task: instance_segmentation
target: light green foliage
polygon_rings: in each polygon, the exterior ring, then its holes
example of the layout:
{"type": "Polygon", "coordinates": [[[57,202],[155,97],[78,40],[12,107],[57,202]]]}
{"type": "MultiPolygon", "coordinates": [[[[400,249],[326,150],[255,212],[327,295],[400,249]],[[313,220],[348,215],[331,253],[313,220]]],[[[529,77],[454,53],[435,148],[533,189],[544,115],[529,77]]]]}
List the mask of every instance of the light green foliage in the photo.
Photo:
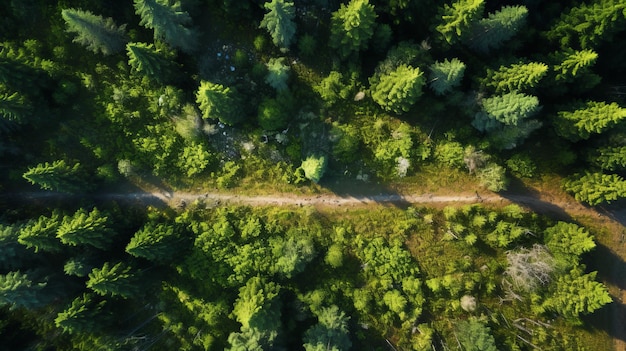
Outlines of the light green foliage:
{"type": "Polygon", "coordinates": [[[97,302],[97,297],[90,294],[83,294],[72,301],[70,306],[58,314],[54,321],[56,326],[65,332],[71,334],[93,333],[101,329],[105,320],[102,311],[106,304],[105,300],[97,302]]]}
{"type": "Polygon", "coordinates": [[[559,222],[555,225],[544,230],[544,239],[552,254],[561,262],[565,263],[566,267],[575,268],[578,264],[579,256],[594,249],[596,245],[593,238],[585,228],[581,227],[573,223],[559,222]]]}
{"type": "Polygon", "coordinates": [[[134,0],[135,11],[141,18],[140,24],[150,29],[154,29],[154,38],[158,40],[163,40],[173,47],[178,48],[185,52],[191,52],[195,51],[197,43],[197,35],[195,31],[189,28],[191,24],[191,18],[187,12],[182,9],[180,0],[134,0]]]}
{"type": "Polygon", "coordinates": [[[626,118],[626,109],[616,103],[612,103],[589,101],[584,106],[573,111],[559,111],[555,123],[556,131],[560,135],[572,141],[577,141],[581,139],[588,139],[593,134],[600,134],[626,118]]]}
{"type": "Polygon", "coordinates": [[[344,258],[342,245],[338,244],[334,244],[329,247],[326,255],[324,261],[329,265],[334,268],[338,268],[342,266],[344,258]]]}
{"type": "Polygon", "coordinates": [[[54,211],[50,217],[42,216],[35,220],[33,219],[21,227],[18,242],[28,248],[33,248],[36,253],[40,251],[51,252],[58,252],[62,250],[62,244],[56,236],[57,231],[61,223],[61,214],[54,211]]]}
{"type": "Polygon", "coordinates": [[[488,163],[485,167],[481,169],[477,172],[477,176],[480,182],[480,184],[489,190],[495,192],[506,190],[508,185],[508,180],[506,177],[506,172],[505,168],[495,163],[488,163]]]}
{"type": "Polygon", "coordinates": [[[219,176],[216,181],[218,188],[223,189],[227,189],[235,186],[241,175],[241,166],[233,161],[229,161],[224,164],[222,168],[219,176]]]}
{"type": "Polygon", "coordinates": [[[443,95],[451,91],[456,87],[459,86],[464,75],[466,65],[457,58],[453,58],[452,60],[445,59],[444,61],[437,61],[429,67],[431,72],[429,76],[429,87],[438,95],[443,95]]]}
{"type": "Polygon", "coordinates": [[[489,72],[489,76],[486,82],[487,86],[494,87],[496,92],[509,92],[517,90],[524,90],[536,87],[539,82],[548,72],[548,65],[540,62],[532,62],[525,64],[520,63],[507,66],[502,66],[496,71],[489,72]]]}
{"type": "Polygon", "coordinates": [[[96,207],[89,214],[85,209],[81,208],[71,216],[64,216],[62,222],[57,231],[57,236],[63,244],[72,246],[83,245],[89,245],[103,250],[107,248],[113,239],[113,234],[112,230],[108,228],[108,217],[100,212],[96,207]]]}
{"type": "Polygon", "coordinates": [[[285,92],[288,88],[287,82],[289,78],[290,67],[285,64],[285,58],[271,58],[268,63],[267,66],[268,71],[265,80],[266,83],[275,89],[279,92],[285,92]]]}
{"type": "Polygon", "coordinates": [[[45,282],[34,282],[28,273],[23,273],[19,271],[15,271],[0,275],[0,306],[9,305],[10,309],[22,308],[35,309],[44,306],[48,301],[42,298],[40,291],[48,284],[45,282]]]}
{"type": "Polygon", "coordinates": [[[509,171],[518,177],[531,178],[535,175],[537,168],[531,157],[526,154],[519,154],[514,154],[514,155],[506,161],[506,165],[509,171]]]}
{"type": "Polygon", "coordinates": [[[521,28],[525,26],[528,13],[528,9],[522,5],[516,5],[514,6],[504,6],[498,11],[489,14],[487,18],[480,19],[472,26],[470,36],[465,40],[472,49],[485,53],[493,49],[497,49],[506,41],[512,38],[521,28]]]}
{"type": "Polygon", "coordinates": [[[288,49],[292,42],[296,32],[295,13],[294,3],[292,1],[284,0],[272,0],[271,2],[267,2],[262,6],[268,11],[264,16],[260,24],[260,28],[265,28],[272,38],[274,44],[281,49],[288,49]]]}
{"type": "Polygon", "coordinates": [[[620,31],[626,19],[626,3],[620,0],[595,0],[593,1],[580,3],[562,13],[560,18],[551,28],[546,34],[548,38],[559,42],[563,48],[579,47],[585,49],[593,47],[601,42],[610,40],[614,34],[620,31]]]}
{"type": "Polygon", "coordinates": [[[422,94],[422,89],[426,82],[423,73],[419,68],[415,68],[403,64],[388,74],[370,79],[370,87],[373,100],[377,103],[384,109],[399,114],[406,112],[411,108],[422,94]]]}
{"type": "Polygon", "coordinates": [[[172,73],[171,55],[155,48],[154,44],[138,43],[127,43],[126,48],[127,54],[129,59],[128,63],[132,68],[133,70],[150,78],[158,82],[162,82],[167,81],[172,73]]]}
{"type": "Polygon", "coordinates": [[[180,169],[184,171],[188,177],[191,177],[200,174],[207,169],[210,164],[215,161],[215,157],[207,148],[205,144],[193,142],[192,143],[184,147],[180,156],[178,165],[180,169]]]}
{"type": "Polygon", "coordinates": [[[161,175],[172,170],[179,161],[178,158],[181,142],[180,138],[174,129],[164,124],[150,125],[145,127],[145,131],[139,136],[133,139],[133,143],[141,158],[137,161],[142,165],[147,168],[152,170],[155,175],[161,175]]]}
{"type": "Polygon", "coordinates": [[[9,121],[19,124],[27,123],[33,114],[33,107],[26,97],[19,93],[15,92],[13,93],[3,92],[2,86],[0,84],[0,118],[9,121]]]}
{"type": "Polygon", "coordinates": [[[73,257],[68,260],[64,265],[63,269],[65,274],[80,277],[85,277],[91,272],[93,268],[95,268],[92,262],[90,257],[79,256],[77,257],[73,257]]]}
{"type": "Polygon", "coordinates": [[[344,101],[352,97],[355,85],[356,76],[346,77],[340,72],[336,71],[331,71],[328,76],[323,79],[319,84],[314,87],[315,91],[319,94],[326,104],[330,106],[334,105],[339,102],[344,101]]]}
{"type": "Polygon", "coordinates": [[[80,163],[76,163],[70,167],[64,160],[58,160],[51,163],[46,162],[30,168],[22,176],[31,183],[39,185],[42,189],[70,193],[76,193],[87,190],[86,185],[80,178],[81,170],[80,163]]]}
{"type": "Polygon", "coordinates": [[[125,251],[131,255],[137,257],[142,257],[158,263],[172,259],[177,252],[182,240],[178,231],[174,226],[168,224],[148,222],[140,229],[135,233],[126,247],[125,251]]]}
{"type": "Polygon", "coordinates": [[[577,200],[588,204],[594,206],[604,203],[609,203],[626,196],[626,181],[620,176],[616,174],[605,174],[604,173],[586,173],[583,175],[577,174],[564,181],[563,187],[567,192],[572,193],[577,200]]]}
{"type": "Polygon", "coordinates": [[[243,120],[244,116],[243,112],[239,105],[238,95],[236,89],[205,81],[201,81],[201,84],[196,94],[196,101],[201,111],[203,119],[217,119],[221,122],[227,125],[234,125],[243,120]]]}
{"type": "Polygon", "coordinates": [[[327,164],[327,160],[325,156],[308,156],[302,163],[300,167],[304,170],[305,176],[308,179],[316,183],[320,181],[324,174],[326,170],[327,164]]]}
{"type": "Polygon", "coordinates": [[[469,351],[497,351],[495,340],[491,333],[491,329],[478,319],[472,318],[465,321],[461,321],[456,324],[456,336],[459,342],[463,347],[464,350],[469,351]]]}
{"type": "Polygon", "coordinates": [[[345,351],[349,350],[352,344],[349,338],[348,322],[350,318],[334,304],[330,307],[321,308],[317,313],[318,323],[306,331],[303,339],[305,351],[345,351]]]}
{"type": "Polygon", "coordinates": [[[330,37],[329,46],[337,51],[340,57],[344,59],[357,52],[366,48],[374,33],[375,25],[375,21],[377,16],[373,5],[369,4],[369,0],[352,0],[347,5],[342,3],[340,8],[332,14],[330,29],[330,37]]]}
{"type": "Polygon", "coordinates": [[[551,310],[561,315],[569,321],[575,324],[582,324],[578,316],[591,313],[605,305],[612,302],[612,298],[609,294],[608,290],[602,283],[595,281],[597,272],[593,272],[583,275],[579,272],[574,270],[571,273],[560,277],[556,283],[556,288],[552,295],[542,303],[544,308],[551,310]]]}
{"type": "Polygon", "coordinates": [[[473,23],[482,17],[485,5],[484,0],[456,0],[450,5],[445,3],[439,11],[439,17],[441,22],[434,29],[441,34],[443,40],[450,44],[453,43],[463,36],[467,35],[473,23]]]}
{"type": "Polygon", "coordinates": [[[602,147],[594,151],[590,157],[590,161],[604,170],[613,171],[622,170],[626,169],[626,146],[617,146],[615,147],[609,146],[605,147],[602,147]]]}
{"type": "Polygon", "coordinates": [[[452,167],[457,167],[459,168],[465,166],[464,159],[465,151],[463,147],[459,142],[453,141],[441,141],[435,146],[434,155],[437,161],[452,167]]]}
{"type": "Polygon", "coordinates": [[[281,238],[273,238],[268,241],[271,247],[271,252],[276,261],[273,269],[278,273],[288,278],[291,278],[298,273],[302,272],[306,266],[315,256],[315,250],[314,245],[311,239],[304,236],[293,236],[285,239],[281,238]]]}
{"type": "Polygon", "coordinates": [[[67,26],[67,31],[77,34],[73,41],[82,45],[95,53],[101,52],[106,55],[113,54],[122,51],[126,42],[125,25],[118,27],[111,18],[105,18],[95,15],[88,11],[84,11],[76,9],[62,9],[61,14],[67,26]]]}
{"type": "Polygon", "coordinates": [[[123,262],[119,262],[113,265],[109,262],[105,262],[101,268],[94,268],[88,275],[88,280],[85,285],[100,295],[106,295],[119,296],[123,298],[127,298],[135,296],[140,291],[141,287],[138,282],[136,274],[132,268],[123,262]]]}
{"type": "Polygon", "coordinates": [[[589,67],[595,64],[598,54],[591,49],[576,51],[569,49],[560,54],[560,63],[554,66],[554,71],[557,71],[556,80],[567,80],[568,78],[577,76],[579,72],[583,72],[587,71],[589,67]]]}

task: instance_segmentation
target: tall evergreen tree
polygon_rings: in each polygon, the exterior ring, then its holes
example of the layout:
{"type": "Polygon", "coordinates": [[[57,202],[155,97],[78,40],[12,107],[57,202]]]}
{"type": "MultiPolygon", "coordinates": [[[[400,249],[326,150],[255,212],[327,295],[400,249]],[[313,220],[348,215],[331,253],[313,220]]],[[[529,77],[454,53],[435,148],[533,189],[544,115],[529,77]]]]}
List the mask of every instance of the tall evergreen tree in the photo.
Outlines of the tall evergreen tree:
{"type": "Polygon", "coordinates": [[[42,189],[70,193],[75,193],[87,190],[87,184],[81,178],[81,171],[80,164],[77,163],[72,166],[68,165],[64,160],[57,160],[51,164],[47,162],[28,169],[22,176],[31,183],[39,185],[42,189]]]}
{"type": "Polygon", "coordinates": [[[305,351],[340,351],[349,350],[352,345],[349,337],[348,323],[349,319],[336,305],[327,308],[323,308],[317,313],[318,317],[318,323],[306,331],[303,337],[304,347],[305,351]]]}
{"type": "Polygon", "coordinates": [[[478,51],[486,53],[501,46],[506,41],[513,37],[525,24],[528,10],[525,6],[518,5],[516,6],[504,6],[498,11],[489,14],[487,18],[484,18],[478,21],[471,27],[470,34],[465,41],[472,48],[478,51]]]}
{"type": "Polygon", "coordinates": [[[271,86],[279,92],[285,92],[288,88],[287,82],[289,78],[290,67],[285,64],[285,58],[271,58],[267,64],[268,72],[264,81],[271,86]]]}
{"type": "Polygon", "coordinates": [[[329,46],[337,51],[341,58],[346,58],[352,54],[367,48],[368,44],[374,33],[375,25],[375,21],[377,16],[373,5],[369,4],[369,0],[352,0],[346,5],[342,3],[339,10],[335,11],[332,15],[330,27],[330,37],[329,46]]]}
{"type": "Polygon", "coordinates": [[[296,32],[295,13],[294,3],[292,1],[284,0],[272,0],[271,2],[267,2],[263,5],[267,12],[260,24],[260,28],[265,28],[269,33],[275,45],[283,50],[287,50],[293,41],[296,32]]]}
{"type": "Polygon", "coordinates": [[[63,244],[72,246],[85,245],[89,245],[101,249],[106,249],[113,239],[113,232],[108,226],[108,217],[100,212],[96,207],[89,214],[85,209],[81,208],[71,216],[64,216],[63,220],[57,231],[57,236],[63,244]]]}
{"type": "Polygon", "coordinates": [[[414,68],[407,65],[401,65],[393,71],[386,75],[379,77],[372,77],[375,79],[370,79],[370,87],[373,100],[380,105],[383,109],[400,114],[408,111],[422,94],[422,89],[425,84],[425,79],[422,71],[418,68],[414,68]]]}
{"type": "Polygon", "coordinates": [[[593,206],[614,201],[626,196],[626,180],[617,174],[606,174],[595,172],[597,173],[587,173],[583,175],[577,174],[572,176],[564,181],[563,186],[564,190],[573,194],[576,200],[586,203],[593,206]]]}
{"type": "Polygon", "coordinates": [[[181,240],[179,233],[174,226],[166,224],[157,224],[148,222],[132,237],[129,243],[126,247],[126,252],[135,257],[142,257],[155,262],[167,261],[173,258],[177,251],[181,240]]]}
{"type": "Polygon", "coordinates": [[[113,54],[122,51],[126,42],[125,25],[117,26],[111,18],[105,18],[95,15],[88,11],[84,11],[70,8],[62,10],[61,14],[66,23],[68,32],[76,33],[76,36],[73,41],[82,45],[95,53],[101,52],[106,55],[113,54]]]}
{"type": "Polygon", "coordinates": [[[19,308],[23,307],[29,309],[39,308],[45,305],[48,301],[42,298],[41,294],[41,290],[46,286],[46,282],[34,282],[29,273],[22,273],[19,271],[14,271],[0,276],[0,306],[9,305],[11,309],[19,308]]]}
{"type": "Polygon", "coordinates": [[[456,0],[450,5],[446,4],[440,9],[439,14],[442,21],[435,28],[441,35],[442,39],[451,44],[463,37],[469,35],[470,29],[476,21],[482,17],[484,10],[485,3],[484,0],[456,0]]]}
{"type": "Polygon", "coordinates": [[[19,232],[19,225],[5,225],[0,222],[0,271],[6,271],[20,269],[31,256],[28,249],[18,243],[19,232]]]}
{"type": "Polygon", "coordinates": [[[443,95],[449,92],[460,84],[465,72],[466,65],[457,58],[453,58],[452,60],[445,59],[444,61],[438,61],[430,66],[429,87],[438,95],[443,95]]]}
{"type": "Polygon", "coordinates": [[[552,255],[559,261],[565,264],[567,268],[573,268],[578,266],[579,256],[594,249],[596,246],[592,235],[585,228],[581,227],[574,223],[560,222],[544,231],[544,240],[552,255]]]}
{"type": "Polygon", "coordinates": [[[458,341],[463,347],[464,350],[469,351],[497,351],[496,343],[494,338],[491,334],[491,329],[480,321],[474,318],[457,323],[456,328],[457,333],[456,334],[458,341]]]}
{"type": "Polygon", "coordinates": [[[103,310],[106,304],[106,300],[98,301],[97,297],[91,294],[84,294],[75,298],[67,308],[58,314],[54,321],[56,326],[65,332],[71,334],[93,333],[102,330],[103,326],[107,321],[103,313],[103,310]]]}
{"type": "Polygon", "coordinates": [[[50,217],[42,216],[35,220],[31,220],[21,228],[18,240],[19,243],[29,248],[34,248],[35,252],[43,251],[48,252],[59,252],[63,249],[63,245],[56,236],[58,228],[60,227],[61,221],[61,213],[54,211],[50,217]]]}
{"type": "Polygon", "coordinates": [[[141,287],[138,281],[137,273],[129,266],[123,262],[119,262],[113,265],[109,262],[105,262],[101,268],[94,268],[88,276],[89,277],[86,286],[101,295],[107,295],[120,296],[124,298],[135,296],[140,291],[141,287]]]}
{"type": "Polygon", "coordinates": [[[589,161],[593,164],[605,170],[612,171],[621,171],[626,170],[626,146],[608,146],[606,147],[602,147],[596,150],[590,154],[589,161]]]}
{"type": "Polygon", "coordinates": [[[126,46],[127,54],[129,59],[128,62],[133,70],[154,80],[163,83],[168,81],[172,73],[172,57],[155,48],[154,44],[136,43],[128,43],[126,46]]]}
{"type": "Polygon", "coordinates": [[[237,97],[237,92],[234,88],[226,87],[222,85],[201,80],[201,84],[196,94],[196,100],[202,113],[202,117],[206,119],[217,119],[221,122],[227,125],[234,125],[243,120],[244,116],[242,109],[240,107],[240,102],[237,97]]]}
{"type": "Polygon", "coordinates": [[[580,108],[570,111],[559,111],[554,122],[555,127],[558,134],[572,141],[577,141],[581,139],[587,139],[593,134],[599,134],[607,130],[626,118],[626,109],[615,103],[597,102],[589,101],[580,108]]]}
{"type": "Polygon", "coordinates": [[[523,90],[536,87],[539,82],[548,72],[548,67],[546,64],[538,62],[533,62],[525,64],[520,63],[509,66],[502,66],[496,71],[490,71],[487,80],[487,86],[494,87],[496,92],[509,92],[515,90],[523,90]]]}
{"type": "Polygon", "coordinates": [[[0,85],[0,118],[14,123],[21,124],[28,122],[33,113],[33,105],[23,95],[16,92],[13,93],[3,92],[0,85]]]}
{"type": "Polygon", "coordinates": [[[134,5],[136,12],[141,18],[140,24],[150,29],[154,29],[154,38],[164,41],[173,47],[178,48],[185,52],[194,52],[197,42],[197,33],[192,29],[188,27],[191,25],[191,18],[187,12],[182,9],[180,0],[134,0],[134,5]]]}
{"type": "Polygon", "coordinates": [[[588,70],[590,66],[594,65],[598,56],[596,52],[591,49],[576,51],[570,49],[560,53],[560,63],[553,67],[557,74],[555,79],[560,80],[566,80],[569,78],[574,77],[588,70]]]}

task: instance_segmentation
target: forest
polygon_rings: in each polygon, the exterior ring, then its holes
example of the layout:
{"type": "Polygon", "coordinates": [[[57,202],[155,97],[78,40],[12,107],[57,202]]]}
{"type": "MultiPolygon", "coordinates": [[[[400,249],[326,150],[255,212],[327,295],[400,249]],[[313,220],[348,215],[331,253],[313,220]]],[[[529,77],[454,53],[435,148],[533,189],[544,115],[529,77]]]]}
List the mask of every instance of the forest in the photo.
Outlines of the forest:
{"type": "Polygon", "coordinates": [[[625,285],[608,279],[617,265],[626,269],[608,235],[624,236],[626,228],[610,229],[589,216],[562,216],[513,201],[514,195],[539,185],[593,214],[624,207],[626,199],[626,2],[619,0],[571,0],[547,3],[536,0],[126,0],[8,0],[0,2],[0,345],[7,350],[396,350],[612,350],[625,332],[610,323],[617,301],[614,291],[625,285]],[[476,194],[473,203],[366,203],[357,206],[257,203],[253,205],[212,201],[207,194],[288,196],[297,198],[373,194],[476,194]],[[143,201],[135,194],[169,196],[177,192],[194,195],[194,201],[143,201]],[[498,194],[508,202],[483,202],[481,195],[498,194]],[[616,266],[604,264],[610,255],[618,257],[616,266]]]}

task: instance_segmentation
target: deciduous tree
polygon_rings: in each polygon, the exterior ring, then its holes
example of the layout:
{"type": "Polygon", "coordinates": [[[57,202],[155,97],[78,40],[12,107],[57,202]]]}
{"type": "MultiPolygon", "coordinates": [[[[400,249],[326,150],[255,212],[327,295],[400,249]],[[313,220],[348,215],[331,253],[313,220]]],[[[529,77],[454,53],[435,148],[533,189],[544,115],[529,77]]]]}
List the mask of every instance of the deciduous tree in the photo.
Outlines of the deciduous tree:
{"type": "Polygon", "coordinates": [[[320,181],[326,171],[327,161],[325,156],[309,156],[302,162],[301,167],[304,171],[306,178],[316,183],[320,181]]]}
{"type": "Polygon", "coordinates": [[[90,12],[71,8],[62,10],[61,14],[67,26],[67,31],[77,34],[73,41],[85,46],[88,49],[96,53],[101,52],[106,55],[113,54],[122,51],[126,42],[125,25],[117,26],[111,18],[105,18],[95,15],[90,12]]]}

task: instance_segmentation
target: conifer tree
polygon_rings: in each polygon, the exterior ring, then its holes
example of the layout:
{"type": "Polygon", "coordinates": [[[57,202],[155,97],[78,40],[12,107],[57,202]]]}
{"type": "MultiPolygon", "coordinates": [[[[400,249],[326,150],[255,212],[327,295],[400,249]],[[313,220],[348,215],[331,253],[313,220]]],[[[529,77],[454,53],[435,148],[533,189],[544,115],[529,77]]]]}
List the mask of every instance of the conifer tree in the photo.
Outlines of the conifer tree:
{"type": "Polygon", "coordinates": [[[443,95],[449,92],[460,84],[465,72],[466,65],[457,58],[453,58],[452,60],[445,59],[444,61],[438,61],[431,65],[430,68],[431,72],[429,78],[430,78],[429,85],[432,90],[438,95],[443,95]]]}
{"type": "Polygon", "coordinates": [[[317,313],[318,319],[318,323],[306,331],[303,339],[305,351],[322,351],[327,350],[338,351],[349,350],[352,344],[349,338],[348,322],[349,318],[335,305],[327,308],[323,308],[317,313]]]}
{"type": "Polygon", "coordinates": [[[475,50],[486,53],[501,46],[506,41],[513,37],[525,24],[528,11],[526,7],[521,5],[515,6],[504,6],[499,10],[494,13],[490,13],[487,18],[483,18],[475,23],[470,30],[470,34],[465,41],[467,42],[469,46],[475,50]]]}
{"type": "Polygon", "coordinates": [[[514,91],[512,92],[487,98],[481,100],[481,111],[476,114],[472,123],[473,126],[480,131],[487,132],[495,130],[503,124],[515,126],[519,125],[522,121],[535,115],[540,109],[538,97],[527,95],[514,91]]]}
{"type": "Polygon", "coordinates": [[[19,225],[5,225],[0,222],[0,270],[3,271],[14,270],[22,267],[24,262],[30,257],[28,250],[23,246],[18,243],[19,231],[19,225]]]}
{"type": "Polygon", "coordinates": [[[469,34],[470,29],[474,23],[482,17],[485,5],[484,0],[456,0],[451,5],[445,4],[439,11],[439,18],[441,18],[441,23],[438,24],[435,29],[441,34],[443,40],[450,44],[455,42],[464,36],[470,35],[469,34]]]}
{"type": "Polygon", "coordinates": [[[51,164],[47,162],[28,169],[22,176],[31,183],[39,185],[42,189],[70,193],[75,193],[86,190],[86,185],[84,181],[80,179],[81,168],[79,163],[75,163],[72,167],[63,160],[57,160],[51,164]]]}
{"type": "Polygon", "coordinates": [[[105,262],[101,268],[94,268],[88,276],[89,278],[86,284],[87,287],[93,290],[100,295],[106,295],[119,296],[126,298],[134,296],[139,292],[141,287],[138,283],[138,279],[137,275],[130,266],[122,262],[113,265],[109,262],[105,262]]]}
{"type": "Polygon", "coordinates": [[[234,88],[226,87],[222,85],[201,80],[201,84],[196,94],[196,100],[202,113],[202,117],[206,119],[217,119],[221,122],[227,125],[234,125],[243,120],[244,116],[243,112],[239,105],[240,102],[237,98],[237,92],[234,88]]]}
{"type": "Polygon", "coordinates": [[[65,332],[71,334],[93,333],[102,330],[103,324],[107,322],[102,311],[106,304],[106,300],[98,301],[97,297],[92,294],[84,294],[75,298],[67,308],[58,314],[54,321],[56,326],[65,332]]]}
{"type": "Polygon", "coordinates": [[[22,308],[32,309],[44,306],[47,302],[41,295],[41,290],[46,286],[46,282],[34,282],[28,273],[22,273],[19,271],[14,271],[0,276],[0,306],[9,305],[10,309],[22,308]]]}
{"type": "Polygon", "coordinates": [[[415,68],[403,64],[388,74],[370,79],[370,87],[373,100],[380,105],[383,109],[400,114],[408,111],[422,94],[422,88],[426,82],[422,72],[419,68],[415,68]]]}
{"type": "Polygon", "coordinates": [[[577,141],[581,139],[587,139],[593,134],[599,134],[607,130],[626,118],[626,109],[615,103],[597,102],[589,101],[580,108],[570,111],[562,111],[558,113],[554,123],[558,134],[572,141],[577,141]]]}
{"type": "Polygon", "coordinates": [[[63,249],[63,245],[56,236],[58,228],[60,227],[61,221],[61,213],[54,211],[50,217],[42,216],[35,220],[30,221],[20,229],[20,232],[18,242],[28,248],[34,248],[35,252],[43,251],[48,252],[59,252],[63,249]]]}
{"type": "Polygon", "coordinates": [[[33,111],[33,106],[23,95],[16,92],[11,94],[7,92],[3,93],[0,85],[0,118],[19,124],[22,124],[28,122],[32,115],[33,111]]]}
{"type": "Polygon", "coordinates": [[[547,246],[554,257],[561,262],[568,268],[573,268],[578,266],[579,256],[594,249],[596,245],[591,235],[585,228],[581,227],[574,223],[560,222],[544,231],[544,240],[547,246]]]}
{"type": "Polygon", "coordinates": [[[604,170],[613,171],[621,171],[626,170],[626,146],[617,146],[615,147],[609,146],[598,149],[589,156],[589,161],[604,170]]]}
{"type": "Polygon", "coordinates": [[[191,18],[187,12],[182,9],[180,0],[134,0],[134,5],[136,12],[141,18],[140,24],[150,29],[154,29],[154,38],[157,40],[163,40],[173,47],[178,48],[185,52],[189,53],[194,51],[197,43],[197,33],[189,27],[191,24],[191,18]]]}
{"type": "Polygon", "coordinates": [[[494,87],[496,92],[509,92],[515,90],[524,90],[530,88],[534,88],[547,73],[548,69],[547,65],[543,63],[532,62],[527,64],[514,64],[510,66],[502,66],[496,71],[490,72],[487,81],[487,86],[494,87]]]}
{"type": "Polygon", "coordinates": [[[563,186],[566,191],[572,193],[577,200],[593,206],[603,203],[608,203],[626,197],[626,181],[620,176],[616,174],[606,174],[595,172],[597,173],[587,173],[583,175],[578,174],[571,177],[565,181],[563,186]]]}
{"type": "Polygon", "coordinates": [[[580,73],[587,71],[590,66],[594,65],[598,56],[596,52],[590,49],[577,51],[569,49],[560,54],[560,63],[553,67],[557,74],[555,79],[560,80],[567,80],[568,78],[575,77],[580,73]]]}
{"type": "Polygon", "coordinates": [[[366,48],[374,33],[375,25],[375,21],[377,16],[373,5],[369,4],[369,0],[352,0],[346,5],[342,3],[340,8],[332,14],[330,29],[331,32],[330,37],[329,46],[337,51],[341,58],[346,58],[352,54],[366,48]]]}
{"type": "Polygon", "coordinates": [[[85,209],[81,208],[71,216],[64,216],[61,224],[57,231],[57,236],[63,244],[72,246],[85,245],[89,245],[101,249],[106,249],[113,239],[113,234],[112,230],[108,228],[108,217],[100,212],[96,207],[89,214],[85,209]]]}
{"type": "Polygon", "coordinates": [[[458,338],[458,342],[462,345],[464,350],[469,351],[497,351],[495,340],[491,333],[490,328],[475,318],[471,318],[471,319],[459,322],[456,326],[456,337],[458,338]]]}
{"type": "Polygon", "coordinates": [[[148,221],[132,238],[126,248],[126,252],[135,257],[142,257],[155,262],[167,261],[173,257],[177,251],[177,247],[181,239],[175,227],[167,224],[156,224],[148,221]]]}
{"type": "Polygon", "coordinates": [[[264,81],[279,92],[285,92],[288,88],[287,82],[289,78],[290,67],[285,64],[285,58],[271,58],[267,64],[268,72],[264,81]]]}
{"type": "Polygon", "coordinates": [[[73,41],[82,45],[95,53],[101,52],[106,55],[113,54],[122,51],[126,42],[125,25],[117,26],[111,18],[105,18],[95,15],[88,11],[84,11],[70,8],[62,10],[61,14],[67,26],[67,31],[77,34],[73,41]]]}
{"type": "Polygon", "coordinates": [[[293,41],[296,30],[296,25],[294,21],[295,13],[294,3],[292,1],[284,0],[272,0],[271,2],[267,2],[263,5],[267,12],[260,24],[260,28],[265,28],[269,33],[275,45],[283,50],[287,50],[293,41]]]}
{"type": "Polygon", "coordinates": [[[129,59],[128,63],[132,68],[135,71],[161,83],[165,82],[170,78],[172,71],[171,57],[159,50],[155,48],[154,44],[136,43],[128,43],[126,46],[127,54],[129,59]]]}

